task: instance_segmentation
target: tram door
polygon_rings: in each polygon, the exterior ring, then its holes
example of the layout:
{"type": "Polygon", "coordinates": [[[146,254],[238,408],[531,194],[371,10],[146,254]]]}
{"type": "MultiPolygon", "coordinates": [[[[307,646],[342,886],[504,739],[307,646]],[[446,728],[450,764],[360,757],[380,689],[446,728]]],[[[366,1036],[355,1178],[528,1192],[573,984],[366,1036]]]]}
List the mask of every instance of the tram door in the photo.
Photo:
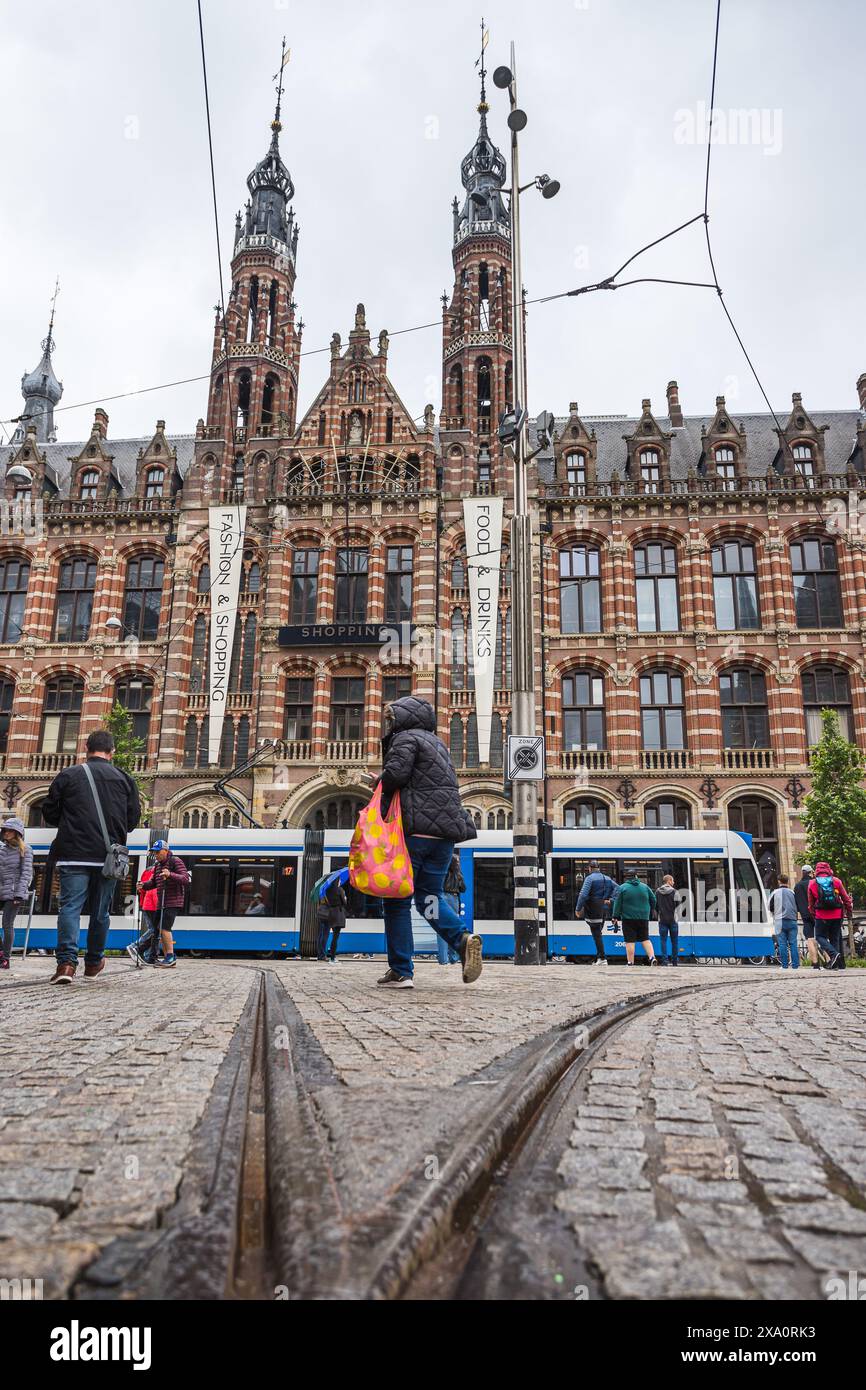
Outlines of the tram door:
{"type": "MultiPolygon", "coordinates": [[[[684,858],[672,857],[668,859],[626,859],[618,862],[618,873],[614,875],[622,883],[634,873],[657,895],[664,878],[668,875],[673,876],[676,899],[676,911],[678,931],[678,957],[690,956],[694,953],[693,914],[691,907],[688,861],[684,858]]],[[[660,939],[657,919],[650,922],[650,935],[657,950],[660,939]]],[[[622,943],[621,929],[616,939],[622,943]]],[[[636,960],[642,952],[637,951],[636,960]]]]}

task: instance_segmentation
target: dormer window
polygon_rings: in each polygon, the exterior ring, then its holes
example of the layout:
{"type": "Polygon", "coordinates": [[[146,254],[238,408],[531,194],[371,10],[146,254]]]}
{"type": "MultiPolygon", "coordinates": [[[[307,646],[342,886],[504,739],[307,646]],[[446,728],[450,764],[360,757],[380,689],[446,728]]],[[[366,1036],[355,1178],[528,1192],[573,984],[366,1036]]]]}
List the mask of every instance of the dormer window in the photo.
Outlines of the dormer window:
{"type": "Polygon", "coordinates": [[[79,498],[83,501],[93,501],[97,500],[99,480],[99,472],[91,469],[82,474],[79,489],[79,498]]]}
{"type": "Polygon", "coordinates": [[[725,490],[732,491],[736,489],[736,457],[733,449],[726,446],[716,448],[714,459],[717,474],[725,490]]]}
{"type": "Polygon", "coordinates": [[[586,455],[581,452],[571,452],[566,457],[566,475],[568,486],[568,491],[571,496],[584,496],[586,491],[586,455]]]}
{"type": "Polygon", "coordinates": [[[148,470],[145,482],[145,498],[148,500],[154,500],[162,497],[165,473],[161,467],[155,467],[148,470]]]}
{"type": "Polygon", "coordinates": [[[660,456],[657,449],[645,449],[640,452],[640,465],[641,477],[645,492],[655,494],[659,493],[660,481],[660,456]]]}
{"type": "Polygon", "coordinates": [[[795,471],[806,487],[814,487],[814,457],[811,445],[799,444],[792,447],[795,471]]]}

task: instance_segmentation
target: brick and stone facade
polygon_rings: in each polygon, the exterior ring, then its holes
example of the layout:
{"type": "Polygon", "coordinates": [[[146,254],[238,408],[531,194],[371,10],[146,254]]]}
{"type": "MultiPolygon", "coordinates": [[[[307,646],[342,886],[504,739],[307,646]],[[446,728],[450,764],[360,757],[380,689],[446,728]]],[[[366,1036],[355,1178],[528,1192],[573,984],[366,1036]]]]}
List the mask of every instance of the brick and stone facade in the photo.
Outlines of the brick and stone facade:
{"type": "MultiPolygon", "coordinates": [[[[453,207],[453,292],[443,301],[442,406],[412,420],[389,379],[389,332],[372,336],[360,303],[345,342],[334,332],[327,377],[301,420],[297,419],[302,326],[294,302],[298,231],[289,205],[294,189],[279,152],[277,118],[268,154],[249,177],[250,201],[236,226],[229,301],[215,323],[207,414],[192,434],[170,435],[160,420],[151,439],[112,440],[105,411],[97,410],[88,440],[56,443],[42,423],[23,428],[3,453],[7,510],[0,545],[0,803],[34,821],[53,772],[75,758],[116,697],[129,705],[147,739],[140,770],[150,780],[154,825],[220,825],[236,814],[214,793],[214,781],[269,739],[276,749],[235,786],[261,824],[350,824],[377,765],[382,703],[409,688],[435,702],[440,733],[451,744],[467,803],[485,828],[511,824],[501,762],[510,709],[510,600],[507,529],[513,485],[495,433],[499,415],[513,401],[511,264],[502,157],[491,143],[482,102],[479,136],[461,168],[466,201],[453,207]],[[479,766],[467,638],[470,620],[462,520],[462,498],[492,491],[506,497],[492,766],[479,766]],[[231,499],[247,505],[241,600],[220,764],[207,764],[208,506],[231,499]],[[413,648],[344,643],[280,645],[280,629],[352,621],[414,627],[413,648]]],[[[803,843],[798,809],[809,786],[809,733],[821,704],[833,703],[856,741],[866,746],[866,473],[866,376],[859,377],[857,408],[816,412],[795,392],[788,418],[739,414],[720,396],[711,410],[690,415],[673,381],[662,412],[646,398],[633,416],[595,417],[573,405],[557,420],[553,444],[529,465],[535,536],[537,709],[548,744],[547,817],[562,823],[731,825],[757,831],[759,846],[789,864],[803,843]]]]}

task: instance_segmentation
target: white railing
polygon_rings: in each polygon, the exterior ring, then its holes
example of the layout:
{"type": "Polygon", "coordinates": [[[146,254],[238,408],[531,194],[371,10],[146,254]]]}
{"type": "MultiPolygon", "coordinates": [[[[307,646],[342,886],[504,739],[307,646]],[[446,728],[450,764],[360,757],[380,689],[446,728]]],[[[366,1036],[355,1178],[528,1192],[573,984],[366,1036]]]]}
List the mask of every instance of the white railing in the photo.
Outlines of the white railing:
{"type": "Polygon", "coordinates": [[[326,744],[325,761],[335,761],[344,763],[351,762],[361,762],[365,761],[363,741],[344,741],[330,741],[326,744]]]}
{"type": "Polygon", "coordinates": [[[564,771],[576,771],[582,769],[594,771],[604,771],[609,768],[610,762],[608,750],[572,749],[563,752],[561,764],[564,771]]]}
{"type": "Polygon", "coordinates": [[[76,760],[76,755],[67,753],[38,753],[30,755],[30,770],[35,773],[45,774],[50,773],[56,773],[67,767],[72,766],[76,760]]]}

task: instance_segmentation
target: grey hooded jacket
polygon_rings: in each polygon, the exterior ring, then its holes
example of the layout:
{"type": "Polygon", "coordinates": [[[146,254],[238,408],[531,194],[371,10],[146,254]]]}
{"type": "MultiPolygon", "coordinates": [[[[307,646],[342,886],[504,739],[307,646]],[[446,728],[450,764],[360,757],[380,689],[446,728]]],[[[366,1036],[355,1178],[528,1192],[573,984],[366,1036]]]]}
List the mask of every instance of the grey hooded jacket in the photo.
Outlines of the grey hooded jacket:
{"type": "MultiPolygon", "coordinates": [[[[33,853],[30,847],[26,846],[24,856],[21,855],[16,847],[3,840],[0,843],[0,903],[15,900],[25,901],[28,896],[33,875],[33,853]]],[[[6,822],[3,828],[15,829],[19,834],[23,834],[24,828],[20,820],[6,822]]]]}
{"type": "Polygon", "coordinates": [[[404,833],[428,836],[456,843],[475,838],[477,831],[471,817],[462,805],[455,771],[447,748],[435,731],[435,713],[429,702],[414,696],[405,696],[388,706],[393,720],[393,729],[383,740],[383,814],[395,791],[399,789],[404,833]]]}

